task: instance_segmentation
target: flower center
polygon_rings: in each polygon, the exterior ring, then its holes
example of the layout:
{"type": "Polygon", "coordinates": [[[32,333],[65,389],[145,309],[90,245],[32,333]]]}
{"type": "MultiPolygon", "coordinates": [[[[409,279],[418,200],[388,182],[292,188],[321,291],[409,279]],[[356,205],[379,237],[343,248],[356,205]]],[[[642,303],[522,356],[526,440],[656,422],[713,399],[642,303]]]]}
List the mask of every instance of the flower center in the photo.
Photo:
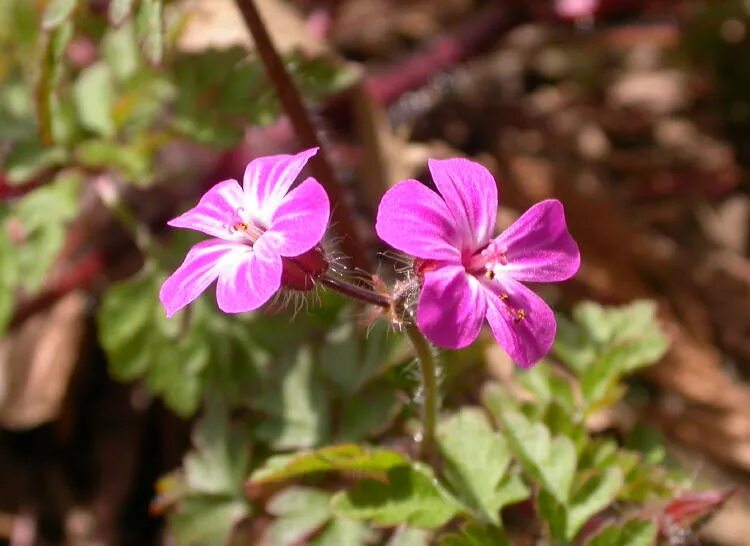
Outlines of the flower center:
{"type": "Polygon", "coordinates": [[[228,226],[229,232],[233,235],[238,233],[242,235],[251,246],[253,244],[258,240],[265,230],[265,228],[260,224],[249,219],[247,214],[244,208],[240,207],[235,211],[233,220],[228,226]]]}
{"type": "Polygon", "coordinates": [[[500,275],[503,267],[509,263],[506,249],[494,241],[491,241],[484,249],[463,261],[467,271],[476,276],[482,275],[491,280],[500,275]]]}

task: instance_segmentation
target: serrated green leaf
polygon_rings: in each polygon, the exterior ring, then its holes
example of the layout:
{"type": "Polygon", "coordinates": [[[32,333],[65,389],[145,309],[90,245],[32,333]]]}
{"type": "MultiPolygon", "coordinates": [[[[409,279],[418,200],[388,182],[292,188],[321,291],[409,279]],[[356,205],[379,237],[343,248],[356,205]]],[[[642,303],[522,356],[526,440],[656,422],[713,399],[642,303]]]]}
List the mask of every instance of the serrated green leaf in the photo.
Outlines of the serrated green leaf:
{"type": "Polygon", "coordinates": [[[421,528],[436,528],[446,523],[460,512],[461,507],[440,485],[429,468],[414,462],[411,466],[396,467],[388,472],[387,483],[368,479],[358,482],[351,490],[338,493],[333,497],[331,505],[334,512],[348,518],[370,520],[379,525],[390,526],[405,524],[421,528]]]}
{"type": "Polygon", "coordinates": [[[572,540],[588,520],[613,502],[623,485],[623,475],[619,468],[611,467],[590,477],[576,490],[566,511],[566,539],[572,540]]]}
{"type": "Polygon", "coordinates": [[[368,525],[360,521],[338,518],[334,518],[319,535],[309,543],[309,546],[363,546],[371,542],[375,534],[368,525]]]}
{"type": "Polygon", "coordinates": [[[133,4],[133,0],[111,0],[108,10],[108,16],[111,23],[116,26],[121,25],[131,12],[133,4]]]}
{"type": "Polygon", "coordinates": [[[381,474],[398,467],[408,464],[408,459],[398,452],[352,444],[344,444],[296,454],[273,457],[267,461],[265,465],[253,473],[250,479],[251,483],[264,483],[285,480],[314,473],[335,471],[368,474],[374,473],[381,474]]]}
{"type": "Polygon", "coordinates": [[[452,533],[444,536],[440,543],[440,546],[513,546],[505,533],[500,529],[496,527],[483,526],[476,524],[468,524],[463,527],[459,533],[452,533]]]}
{"type": "Polygon", "coordinates": [[[635,519],[628,522],[623,526],[608,526],[589,542],[587,546],[654,546],[656,542],[658,528],[654,522],[635,519]]]}
{"type": "Polygon", "coordinates": [[[42,19],[42,28],[45,30],[52,30],[58,27],[66,21],[71,15],[77,4],[77,0],[49,0],[46,6],[42,19]]]}
{"type": "Polygon", "coordinates": [[[404,526],[402,526],[396,530],[388,541],[387,546],[429,546],[430,533],[428,531],[421,529],[416,529],[404,526]]]}
{"type": "Polygon", "coordinates": [[[456,495],[487,519],[495,524],[499,523],[499,512],[502,500],[497,494],[502,479],[510,463],[511,453],[504,438],[492,429],[488,420],[480,409],[464,408],[458,413],[442,423],[439,429],[438,444],[444,460],[446,478],[456,495]]]}
{"type": "Polygon", "coordinates": [[[184,499],[169,520],[169,528],[178,546],[226,546],[229,542],[234,526],[249,513],[249,505],[241,499],[209,496],[197,496],[184,499]]]}
{"type": "Polygon", "coordinates": [[[390,424],[399,407],[397,394],[394,388],[389,385],[375,384],[360,390],[356,395],[344,399],[342,403],[342,413],[340,426],[336,436],[339,441],[350,442],[364,440],[378,430],[382,430],[390,424]]]}
{"type": "Polygon", "coordinates": [[[137,16],[137,31],[141,45],[146,56],[150,63],[157,65],[161,63],[163,55],[164,39],[163,35],[164,31],[163,27],[162,12],[163,9],[162,0],[141,0],[139,10],[137,16]]]}
{"type": "Polygon", "coordinates": [[[205,318],[207,311],[200,301],[193,304],[189,321],[184,324],[185,332],[181,331],[181,321],[167,319],[157,295],[164,278],[162,274],[147,266],[141,273],[125,281],[111,285],[104,298],[98,312],[98,330],[101,343],[107,354],[110,373],[119,380],[131,380],[142,377],[151,391],[162,397],[169,407],[179,415],[187,417],[196,411],[206,383],[205,374],[211,360],[210,343],[211,334],[206,328],[205,318]]]}
{"type": "Polygon", "coordinates": [[[332,517],[329,508],[330,493],[312,488],[296,486],[287,488],[274,496],[266,506],[267,512],[277,517],[267,530],[267,538],[273,546],[288,546],[300,543],[305,537],[309,536],[324,525],[332,517]]]}
{"type": "Polygon", "coordinates": [[[527,472],[540,481],[541,485],[552,494],[557,501],[564,505],[568,502],[572,483],[576,468],[577,458],[575,446],[570,439],[564,436],[558,436],[551,438],[550,432],[543,423],[532,423],[523,414],[507,407],[500,415],[509,444],[527,472]]]}
{"type": "Polygon", "coordinates": [[[184,464],[185,480],[188,487],[194,492],[215,495],[234,495],[241,496],[249,462],[249,454],[246,435],[239,429],[230,424],[226,404],[216,395],[209,398],[204,414],[193,431],[193,450],[185,456],[184,464]]]}
{"type": "Polygon", "coordinates": [[[114,88],[112,75],[109,66],[101,61],[88,66],[81,71],[74,85],[74,97],[79,118],[84,128],[104,137],[112,137],[115,133],[115,127],[112,116],[112,112],[114,97],[114,88]]]}
{"type": "Polygon", "coordinates": [[[266,419],[255,428],[255,433],[258,438],[278,449],[304,448],[322,444],[329,435],[329,407],[324,384],[313,362],[313,353],[311,347],[303,346],[281,358],[272,371],[272,375],[266,378],[268,388],[250,403],[258,410],[266,413],[266,419]]]}

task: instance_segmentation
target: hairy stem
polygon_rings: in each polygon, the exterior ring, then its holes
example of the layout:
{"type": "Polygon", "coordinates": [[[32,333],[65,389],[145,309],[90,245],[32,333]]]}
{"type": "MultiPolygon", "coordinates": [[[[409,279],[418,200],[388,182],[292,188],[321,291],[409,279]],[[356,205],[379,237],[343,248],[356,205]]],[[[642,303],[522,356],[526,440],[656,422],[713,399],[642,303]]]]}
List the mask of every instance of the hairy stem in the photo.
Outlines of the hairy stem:
{"type": "Polygon", "coordinates": [[[280,102],[287,115],[302,146],[306,148],[319,147],[319,151],[310,161],[311,167],[315,176],[323,185],[332,201],[332,220],[339,235],[343,237],[341,246],[346,255],[350,256],[355,267],[364,270],[368,270],[369,263],[358,236],[351,211],[332,167],[321,144],[308,111],[296,86],[286,69],[283,61],[274,46],[254,0],[236,0],[245,22],[253,38],[259,55],[280,102]]]}
{"type": "Polygon", "coordinates": [[[430,460],[434,458],[435,452],[435,435],[439,406],[439,398],[436,363],[434,355],[428,342],[416,326],[410,323],[405,328],[407,335],[415,349],[420,368],[422,383],[422,422],[423,428],[421,446],[421,452],[423,459],[430,460]]]}
{"type": "Polygon", "coordinates": [[[350,283],[342,279],[327,274],[318,278],[318,282],[331,289],[351,299],[364,303],[388,309],[391,307],[391,301],[389,297],[385,295],[355,284],[350,283]]]}

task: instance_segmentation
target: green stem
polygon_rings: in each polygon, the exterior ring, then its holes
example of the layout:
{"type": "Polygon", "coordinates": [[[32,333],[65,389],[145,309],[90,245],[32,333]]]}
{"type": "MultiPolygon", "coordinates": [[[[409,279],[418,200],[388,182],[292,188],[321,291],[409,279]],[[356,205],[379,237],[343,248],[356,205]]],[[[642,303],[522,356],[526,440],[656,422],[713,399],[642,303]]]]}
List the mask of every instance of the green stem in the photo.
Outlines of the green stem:
{"type": "Polygon", "coordinates": [[[123,201],[120,191],[115,182],[103,173],[94,182],[94,187],[101,200],[130,235],[138,248],[146,257],[159,261],[158,247],[148,227],[140,221],[123,201]]]}
{"type": "Polygon", "coordinates": [[[435,453],[435,435],[439,406],[439,397],[436,364],[434,355],[431,346],[419,330],[414,324],[407,324],[405,328],[407,335],[415,349],[420,368],[422,383],[422,422],[423,426],[421,447],[422,457],[427,460],[431,460],[435,453]]]}

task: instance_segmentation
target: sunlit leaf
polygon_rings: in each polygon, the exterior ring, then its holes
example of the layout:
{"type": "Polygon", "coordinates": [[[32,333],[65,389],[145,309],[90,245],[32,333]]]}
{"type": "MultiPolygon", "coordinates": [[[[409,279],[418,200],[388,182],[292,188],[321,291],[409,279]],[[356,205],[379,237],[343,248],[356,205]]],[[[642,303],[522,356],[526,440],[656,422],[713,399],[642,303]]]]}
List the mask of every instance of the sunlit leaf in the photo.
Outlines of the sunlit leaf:
{"type": "Polygon", "coordinates": [[[380,525],[389,526],[404,524],[422,528],[433,528],[441,526],[458,514],[461,509],[460,505],[449,495],[437,481],[429,468],[415,463],[410,466],[395,467],[387,473],[387,483],[369,479],[361,480],[350,490],[336,494],[332,500],[332,507],[335,512],[345,517],[370,520],[380,525]]]}
{"type": "Polygon", "coordinates": [[[380,448],[373,448],[352,444],[344,444],[290,455],[273,457],[267,461],[265,465],[253,473],[251,477],[251,483],[261,483],[284,480],[318,472],[343,471],[366,474],[371,473],[381,474],[408,463],[408,459],[400,453],[380,448]]]}

